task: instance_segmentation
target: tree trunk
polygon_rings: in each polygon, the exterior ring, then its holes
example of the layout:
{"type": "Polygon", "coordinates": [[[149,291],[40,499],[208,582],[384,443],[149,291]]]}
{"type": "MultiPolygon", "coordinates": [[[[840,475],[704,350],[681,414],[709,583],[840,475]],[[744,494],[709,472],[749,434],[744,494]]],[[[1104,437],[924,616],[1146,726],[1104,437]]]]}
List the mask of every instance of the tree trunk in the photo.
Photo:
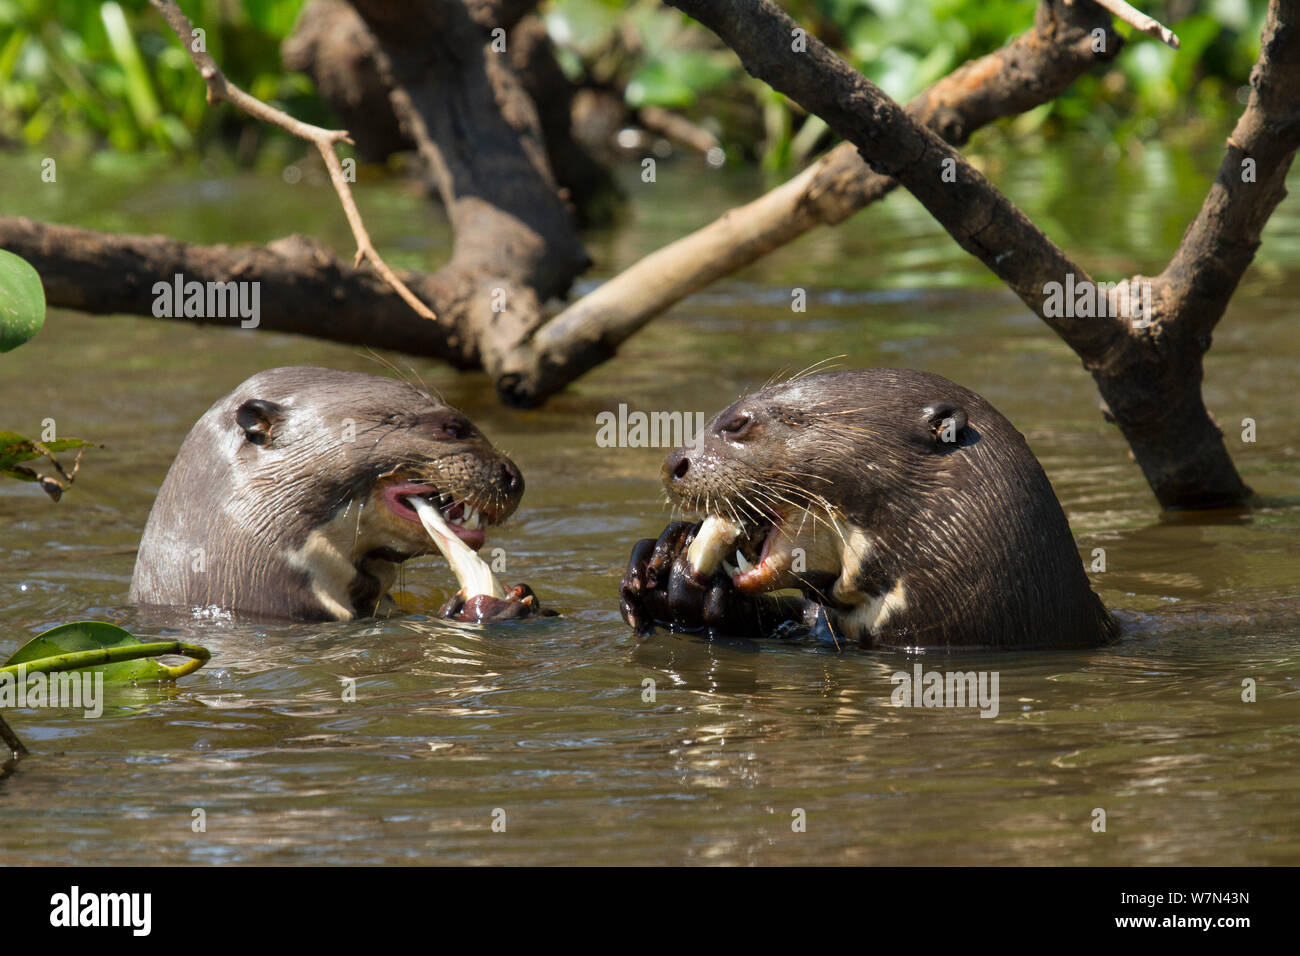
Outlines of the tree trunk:
{"type": "Polygon", "coordinates": [[[590,264],[568,212],[558,196],[544,150],[537,113],[511,69],[507,56],[494,50],[464,4],[455,0],[428,0],[415,4],[393,4],[380,0],[352,0],[377,43],[373,56],[390,94],[392,110],[413,140],[441,195],[455,233],[453,256],[445,270],[466,279],[471,291],[463,312],[477,342],[483,367],[491,373],[499,363],[498,352],[531,333],[541,322],[540,302],[566,293],[573,279],[590,264]]]}

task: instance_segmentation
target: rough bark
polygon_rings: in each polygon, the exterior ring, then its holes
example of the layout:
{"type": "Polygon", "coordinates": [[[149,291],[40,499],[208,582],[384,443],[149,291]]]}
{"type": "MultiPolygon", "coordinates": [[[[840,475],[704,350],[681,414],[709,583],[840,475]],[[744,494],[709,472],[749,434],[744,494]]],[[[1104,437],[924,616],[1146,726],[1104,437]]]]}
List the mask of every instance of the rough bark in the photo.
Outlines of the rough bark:
{"type": "Polygon", "coordinates": [[[351,136],[361,157],[370,162],[381,161],[393,153],[414,148],[413,140],[401,129],[389,103],[389,92],[374,66],[375,40],[355,10],[342,0],[312,0],[302,10],[290,35],[281,46],[281,59],[287,69],[303,72],[311,78],[321,99],[331,107],[351,136]]]}
{"type": "MultiPolygon", "coordinates": [[[[263,246],[194,245],[163,236],[118,235],[18,218],[0,218],[0,246],[28,260],[41,275],[49,305],[99,314],[153,315],[154,285],[181,273],[187,282],[259,281],[260,285],[260,329],[310,335],[318,338],[439,357],[459,369],[479,367],[478,345],[466,317],[466,303],[474,292],[473,284],[448,271],[434,275],[399,270],[399,276],[440,314],[437,323],[421,318],[373,271],[355,268],[305,236],[291,236],[263,246]]],[[[238,327],[240,319],[207,317],[182,321],[238,327]]]]}
{"type": "Polygon", "coordinates": [[[1205,409],[1201,393],[1204,356],[1211,346],[1212,334],[1260,244],[1261,233],[1275,207],[1286,196],[1285,181],[1300,141],[1300,11],[1295,3],[1270,3],[1259,59],[1250,76],[1251,96],[1227,143],[1226,153],[1200,210],[1167,267],[1152,280],[1155,320],[1148,330],[1130,329],[1127,339],[1090,368],[1109,407],[1158,499],[1167,507],[1209,507],[1237,503],[1249,495],[1224,447],[1222,434],[1205,409]]]}
{"type": "MultiPolygon", "coordinates": [[[[805,53],[794,51],[790,42],[797,25],[769,0],[671,0],[673,4],[706,25],[739,55],[747,70],[825,121],[839,134],[854,144],[874,171],[900,180],[966,251],[975,255],[1071,346],[1093,376],[1162,506],[1203,507],[1242,503],[1249,495],[1200,396],[1201,360],[1226,296],[1204,291],[1223,278],[1215,261],[1227,247],[1240,247],[1228,266],[1234,284],[1258,245],[1258,230],[1272,208],[1296,146],[1297,125],[1287,99],[1297,53],[1294,3],[1272,2],[1260,63],[1252,74],[1252,99],[1247,109],[1245,137],[1258,127],[1276,139],[1265,198],[1216,182],[1203,213],[1183,242],[1201,247],[1175,257],[1179,275],[1167,277],[1156,292],[1153,313],[1141,329],[1127,316],[1099,318],[1049,314],[1045,309],[1050,283],[1091,283],[1091,278],[938,135],[919,125],[899,105],[810,36],[805,53]],[[1219,309],[1212,322],[1191,320],[1174,309],[1188,288],[1194,301],[1219,309]],[[956,171],[955,182],[945,182],[944,169],[956,171]]],[[[1234,137],[1225,170],[1237,149],[1250,148],[1234,137]]]]}
{"type": "Polygon", "coordinates": [[[465,5],[457,0],[426,0],[417,4],[394,4],[381,0],[352,0],[377,42],[374,54],[379,73],[388,88],[393,111],[414,141],[442,198],[455,232],[453,255],[446,269],[470,280],[474,288],[465,316],[477,342],[485,370],[497,368],[497,352],[527,336],[542,320],[539,302],[566,293],[571,281],[591,263],[577,237],[572,220],[556,189],[545,155],[536,111],[513,73],[506,56],[491,51],[482,28],[472,20],[465,5]]]}
{"type": "Polygon", "coordinates": [[[562,198],[570,202],[575,214],[584,225],[606,224],[611,221],[621,201],[620,192],[610,171],[573,137],[572,110],[574,89],[560,68],[544,24],[536,17],[526,17],[515,26],[509,37],[509,49],[513,68],[537,110],[549,161],[560,188],[562,198]]]}
{"type": "MultiPolygon", "coordinates": [[[[338,114],[365,159],[377,162],[398,151],[417,148],[393,111],[387,87],[379,75],[375,52],[376,40],[352,6],[342,0],[312,0],[304,8],[282,48],[284,66],[310,75],[321,98],[338,114]]],[[[583,222],[606,222],[619,196],[611,176],[572,135],[571,106],[574,91],[557,64],[552,45],[539,18],[524,16],[534,3],[469,3],[470,14],[481,29],[489,31],[498,25],[509,32],[507,48],[513,70],[536,108],[549,164],[565,200],[571,202],[574,214],[583,222]]]]}
{"type": "MultiPolygon", "coordinates": [[[[745,206],[728,211],[715,222],[647,256],[560,313],[505,357],[497,386],[506,401],[521,406],[536,405],[584,373],[609,359],[626,339],[673,304],[719,278],[744,267],[819,225],[834,225],[895,189],[897,180],[869,169],[853,143],[842,143],[790,181],[745,206]]],[[[975,130],[999,118],[1016,115],[1056,98],[1086,69],[1115,57],[1124,41],[1110,29],[1110,16],[1091,3],[1066,5],[1057,0],[1044,0],[1037,9],[1034,27],[995,52],[963,65],[916,98],[908,107],[908,114],[954,144],[964,143],[975,130]],[[1094,30],[1102,30],[1102,50],[1094,50],[1094,30]]]]}

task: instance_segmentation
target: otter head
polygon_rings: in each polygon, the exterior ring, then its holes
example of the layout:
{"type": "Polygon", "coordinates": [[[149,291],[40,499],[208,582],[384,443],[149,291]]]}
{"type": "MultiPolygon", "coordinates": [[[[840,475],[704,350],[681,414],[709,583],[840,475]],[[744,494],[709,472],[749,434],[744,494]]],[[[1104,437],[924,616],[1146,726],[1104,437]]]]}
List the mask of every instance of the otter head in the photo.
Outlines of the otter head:
{"type": "Polygon", "coordinates": [[[670,503],[706,517],[688,552],[693,571],[702,578],[724,570],[739,591],[752,594],[794,587],[816,601],[838,608],[849,635],[902,645],[1023,642],[1026,635],[1007,636],[1007,629],[1057,626],[1018,603],[1080,582],[1093,602],[1065,518],[1038,463],[1015,428],[981,397],[939,376],[910,370],[868,369],[814,375],[768,387],[744,397],[713,418],[691,445],[671,452],[661,468],[670,503]]]}
{"type": "Polygon", "coordinates": [[[393,582],[399,562],[430,551],[433,545],[409,499],[422,496],[436,506],[457,536],[475,550],[483,545],[486,529],[505,520],[516,509],[525,487],[518,468],[491,444],[464,414],[412,384],[366,374],[305,367],[275,369],[257,374],[212,407],[190,432],[160,491],[141,545],[132,588],[132,600],[153,604],[214,605],[281,617],[345,619],[372,612],[393,582]]]}

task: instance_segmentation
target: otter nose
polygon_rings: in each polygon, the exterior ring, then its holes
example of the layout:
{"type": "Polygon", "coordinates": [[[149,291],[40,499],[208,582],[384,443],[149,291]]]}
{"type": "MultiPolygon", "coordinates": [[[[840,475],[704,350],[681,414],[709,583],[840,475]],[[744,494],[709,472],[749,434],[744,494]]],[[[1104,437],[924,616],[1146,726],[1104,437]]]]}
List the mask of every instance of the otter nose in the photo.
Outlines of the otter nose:
{"type": "Polygon", "coordinates": [[[689,471],[692,463],[685,448],[679,448],[670,453],[665,460],[661,470],[662,476],[665,482],[681,481],[689,471]]]}
{"type": "Polygon", "coordinates": [[[515,464],[508,462],[503,462],[501,466],[501,475],[502,483],[506,491],[513,495],[522,492],[523,482],[522,476],[515,464]]]}

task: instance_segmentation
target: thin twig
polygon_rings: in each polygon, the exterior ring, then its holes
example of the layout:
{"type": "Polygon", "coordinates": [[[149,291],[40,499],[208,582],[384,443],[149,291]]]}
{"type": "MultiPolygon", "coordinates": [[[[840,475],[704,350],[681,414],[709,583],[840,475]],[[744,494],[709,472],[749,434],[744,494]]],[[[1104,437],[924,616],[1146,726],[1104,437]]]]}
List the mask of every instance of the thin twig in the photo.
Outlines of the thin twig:
{"type": "Polygon", "coordinates": [[[1121,21],[1129,24],[1139,31],[1157,38],[1172,48],[1177,49],[1181,46],[1178,37],[1168,28],[1147,14],[1135,8],[1123,0],[1093,0],[1097,4],[1110,12],[1121,21]]]}
{"type": "Polygon", "coordinates": [[[9,749],[16,756],[23,756],[29,753],[22,741],[4,720],[3,717],[0,717],[0,739],[9,749]]]}
{"type": "Polygon", "coordinates": [[[225,100],[254,117],[277,127],[316,146],[325,163],[357,244],[354,266],[359,266],[363,259],[368,259],[378,274],[422,317],[436,321],[436,316],[390,269],[373,246],[346,181],[334,147],[337,142],[353,143],[346,131],[326,129],[302,122],[250,95],[228,80],[210,54],[196,45],[195,29],[173,0],[151,0],[181,42],[207,87],[207,100],[210,104],[225,100]]]}
{"type": "Polygon", "coordinates": [[[638,110],[637,116],[643,126],[650,131],[682,143],[705,155],[721,145],[717,137],[707,130],[676,113],[658,106],[646,106],[638,110]]]}

